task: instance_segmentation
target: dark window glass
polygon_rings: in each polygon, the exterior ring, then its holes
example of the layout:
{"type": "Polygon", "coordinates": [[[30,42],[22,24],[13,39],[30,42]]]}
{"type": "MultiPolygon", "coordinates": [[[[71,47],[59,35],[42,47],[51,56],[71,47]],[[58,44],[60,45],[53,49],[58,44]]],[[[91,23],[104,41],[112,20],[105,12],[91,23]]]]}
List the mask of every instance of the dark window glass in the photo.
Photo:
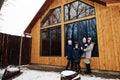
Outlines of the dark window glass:
{"type": "Polygon", "coordinates": [[[85,38],[90,37],[94,40],[92,41],[95,42],[94,50],[93,51],[92,56],[96,57],[97,55],[98,57],[98,45],[97,38],[96,23],[96,19],[95,18],[87,20],[86,20],[72,23],[68,24],[65,25],[65,45],[66,45],[68,40],[70,39],[74,42],[72,43],[79,42],[79,44],[81,44],[83,37],[87,37],[85,38]]]}
{"type": "Polygon", "coordinates": [[[50,33],[51,41],[50,40],[51,44],[51,56],[61,56],[61,27],[55,27],[50,29],[50,33]]]}
{"type": "Polygon", "coordinates": [[[65,21],[76,19],[88,16],[93,15],[95,14],[95,10],[93,6],[87,4],[81,1],[77,0],[78,1],[75,1],[71,3],[65,5],[64,7],[65,13],[64,12],[65,17],[65,21]]]}
{"type": "Polygon", "coordinates": [[[49,49],[50,43],[50,39],[49,32],[50,34],[49,29],[43,29],[45,30],[41,30],[41,56],[49,56],[49,49]]]}
{"type": "Polygon", "coordinates": [[[52,9],[50,10],[42,21],[41,24],[42,22],[42,26],[48,26],[54,24],[62,22],[61,21],[61,7],[57,7],[59,8],[52,9]]]}
{"type": "Polygon", "coordinates": [[[41,56],[61,56],[61,27],[59,26],[51,28],[41,30],[41,56]]]}

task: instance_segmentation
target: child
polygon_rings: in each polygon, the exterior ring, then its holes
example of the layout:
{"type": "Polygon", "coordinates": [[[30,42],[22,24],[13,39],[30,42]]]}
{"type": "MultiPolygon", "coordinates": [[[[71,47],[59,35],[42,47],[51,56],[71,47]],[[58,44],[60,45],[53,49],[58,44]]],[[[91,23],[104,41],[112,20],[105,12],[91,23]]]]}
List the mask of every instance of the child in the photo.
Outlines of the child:
{"type": "Polygon", "coordinates": [[[77,44],[76,42],[75,47],[72,52],[73,61],[74,69],[73,70],[78,72],[81,71],[80,68],[80,60],[81,56],[79,47],[78,46],[78,42],[77,44]]]}
{"type": "MultiPolygon", "coordinates": [[[[86,49],[88,45],[87,42],[86,38],[84,37],[82,41],[83,41],[81,45],[81,50],[85,49],[85,47],[86,49]]],[[[85,57],[86,55],[85,51],[82,51],[82,57],[85,57]]]]}

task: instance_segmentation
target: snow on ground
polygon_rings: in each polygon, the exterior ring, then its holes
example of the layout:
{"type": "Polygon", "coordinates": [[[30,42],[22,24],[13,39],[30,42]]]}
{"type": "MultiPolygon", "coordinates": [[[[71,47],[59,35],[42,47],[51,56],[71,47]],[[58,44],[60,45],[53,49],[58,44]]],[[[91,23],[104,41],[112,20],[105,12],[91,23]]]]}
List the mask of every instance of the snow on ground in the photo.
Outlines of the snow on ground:
{"type": "Polygon", "coordinates": [[[6,69],[0,69],[0,80],[1,80],[3,74],[5,70],[6,69]]]}
{"type": "MultiPolygon", "coordinates": [[[[31,70],[24,68],[22,68],[21,72],[23,72],[21,75],[11,80],[60,80],[61,75],[59,74],[61,73],[55,72],[49,72],[41,71],[37,70],[39,71],[35,70],[31,70]]],[[[81,78],[81,80],[120,80],[118,79],[107,79],[99,77],[94,76],[92,75],[93,76],[87,75],[79,75],[81,78]]],[[[4,70],[1,70],[0,68],[0,75],[3,74],[4,70]]]]}
{"type": "Polygon", "coordinates": [[[5,69],[0,69],[0,75],[4,73],[5,69]]]}
{"type": "Polygon", "coordinates": [[[18,77],[12,80],[60,80],[60,74],[55,72],[46,72],[42,71],[30,70],[24,70],[23,73],[24,74],[22,74],[18,77]]]}

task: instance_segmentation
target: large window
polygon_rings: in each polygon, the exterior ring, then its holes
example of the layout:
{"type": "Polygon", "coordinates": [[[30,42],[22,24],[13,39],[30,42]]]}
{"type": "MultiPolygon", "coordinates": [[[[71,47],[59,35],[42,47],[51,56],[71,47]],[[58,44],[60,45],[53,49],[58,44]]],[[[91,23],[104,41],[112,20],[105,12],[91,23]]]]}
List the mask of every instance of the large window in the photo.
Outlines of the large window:
{"type": "Polygon", "coordinates": [[[59,8],[52,9],[50,10],[42,21],[41,24],[42,22],[42,26],[48,26],[54,24],[60,23],[61,21],[61,7],[57,7],[59,8]]]}
{"type": "Polygon", "coordinates": [[[79,1],[75,1],[71,3],[67,4],[64,6],[65,14],[64,13],[65,17],[65,21],[76,19],[81,18],[88,16],[94,15],[95,14],[95,10],[93,6],[87,4],[78,0],[79,1]]]}
{"type": "Polygon", "coordinates": [[[41,30],[41,56],[61,56],[61,27],[59,26],[51,28],[41,30]]]}
{"type": "Polygon", "coordinates": [[[95,43],[95,44],[92,56],[98,56],[98,45],[97,38],[96,23],[96,19],[94,18],[92,19],[81,21],[76,22],[67,24],[65,26],[65,44],[67,44],[67,41],[71,39],[73,42],[73,43],[78,42],[80,43],[78,44],[81,44],[83,37],[87,37],[85,38],[90,37],[91,37],[95,43]]]}

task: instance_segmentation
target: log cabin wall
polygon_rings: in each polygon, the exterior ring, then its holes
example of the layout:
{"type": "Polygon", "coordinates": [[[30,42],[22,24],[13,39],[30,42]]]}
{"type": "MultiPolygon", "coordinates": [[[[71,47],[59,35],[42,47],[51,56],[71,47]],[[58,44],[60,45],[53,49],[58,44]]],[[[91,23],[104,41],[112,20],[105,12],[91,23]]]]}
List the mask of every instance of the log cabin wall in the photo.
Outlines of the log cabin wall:
{"type": "MultiPolygon", "coordinates": [[[[0,67],[5,67],[9,65],[19,65],[19,59],[20,49],[21,37],[19,36],[15,36],[6,34],[0,33],[0,67]]],[[[31,47],[31,38],[29,38],[23,37],[22,42],[22,53],[21,57],[22,59],[21,64],[26,65],[24,64],[29,64],[30,63],[30,59],[31,47]]]]}
{"type": "MultiPolygon", "coordinates": [[[[65,66],[66,64],[66,58],[64,56],[64,37],[64,23],[65,25],[64,18],[64,12],[63,8],[64,4],[66,4],[73,1],[74,0],[54,0],[50,7],[49,8],[45,13],[38,21],[34,26],[31,32],[32,38],[32,42],[31,59],[31,63],[36,64],[46,64],[50,65],[65,66]],[[54,8],[58,7],[61,6],[62,20],[60,24],[57,25],[61,25],[61,40],[62,52],[61,50],[62,56],[60,57],[44,57],[40,56],[40,32],[42,28],[41,23],[41,22],[49,11],[49,10],[54,8]]],[[[92,57],[91,61],[91,65],[92,69],[99,70],[105,70],[120,71],[120,60],[119,55],[120,57],[119,49],[120,45],[119,41],[120,37],[120,30],[119,32],[120,26],[120,3],[111,3],[106,6],[95,2],[93,2],[89,0],[83,0],[84,2],[94,6],[95,8],[96,13],[94,17],[96,18],[97,33],[99,52],[99,57],[92,57]]],[[[86,67],[85,66],[82,58],[80,66],[81,65],[82,68],[86,67]]],[[[73,22],[77,20],[73,20],[69,22],[73,22]]],[[[56,26],[57,24],[53,25],[56,26]]]]}

